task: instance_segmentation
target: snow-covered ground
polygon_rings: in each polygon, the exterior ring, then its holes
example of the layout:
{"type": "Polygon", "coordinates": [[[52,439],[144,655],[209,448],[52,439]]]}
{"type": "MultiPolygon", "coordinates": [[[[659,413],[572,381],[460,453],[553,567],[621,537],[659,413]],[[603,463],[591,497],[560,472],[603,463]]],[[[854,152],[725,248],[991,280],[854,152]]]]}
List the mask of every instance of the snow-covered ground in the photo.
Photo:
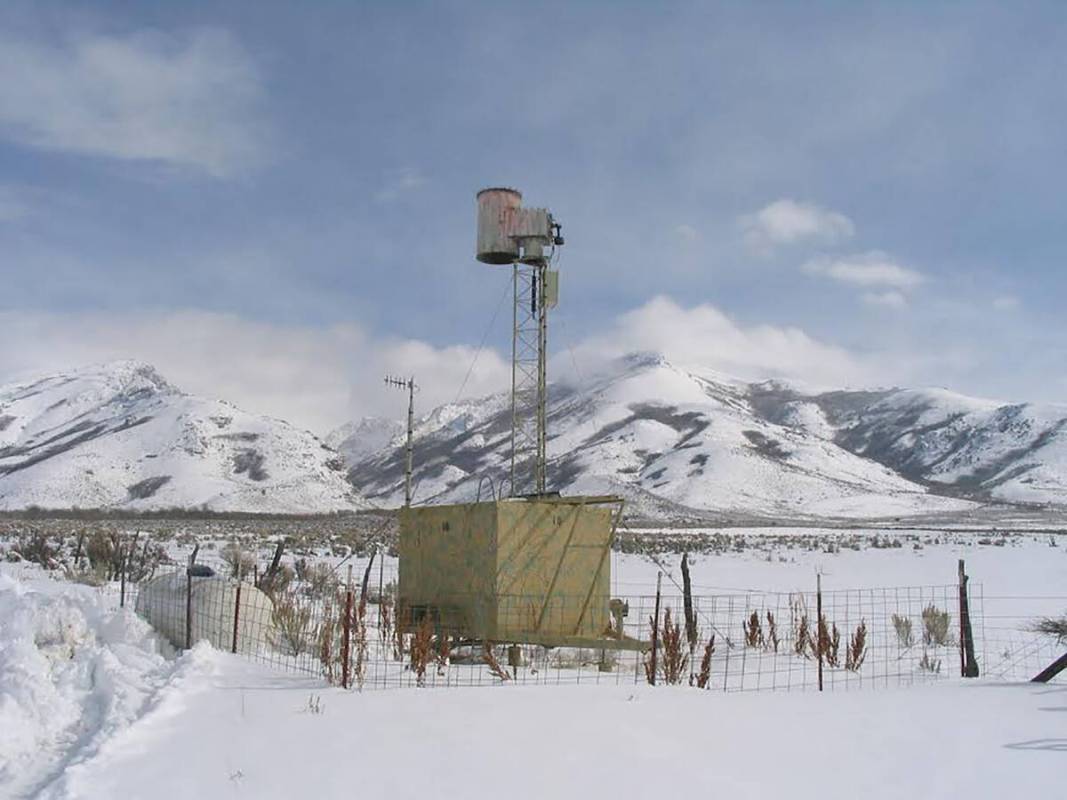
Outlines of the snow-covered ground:
{"type": "MultiPolygon", "coordinates": [[[[739,694],[640,685],[568,686],[345,692],[315,678],[286,674],[200,645],[178,657],[129,611],[114,610],[110,594],[53,579],[35,567],[0,563],[0,797],[85,798],[276,797],[360,795],[410,797],[461,790],[465,796],[639,797],[691,791],[735,797],[888,798],[1000,797],[1023,786],[1054,797],[1063,775],[1067,686],[1062,681],[1042,687],[985,678],[969,684],[947,677],[935,685],[850,692],[739,694]]],[[[1002,546],[979,544],[979,537],[931,532],[922,547],[826,551],[824,531],[819,548],[787,545],[814,533],[751,532],[744,550],[694,556],[693,577],[697,592],[810,589],[817,567],[832,588],[953,583],[959,556],[985,594],[986,614],[1005,627],[1023,628],[1031,614],[1062,612],[1067,604],[1067,549],[1037,535],[1014,537],[1002,546]],[[999,613],[989,614],[992,596],[1002,599],[999,613]]],[[[678,558],[617,554],[614,568],[621,594],[644,592],[661,569],[672,592],[678,558]]]]}

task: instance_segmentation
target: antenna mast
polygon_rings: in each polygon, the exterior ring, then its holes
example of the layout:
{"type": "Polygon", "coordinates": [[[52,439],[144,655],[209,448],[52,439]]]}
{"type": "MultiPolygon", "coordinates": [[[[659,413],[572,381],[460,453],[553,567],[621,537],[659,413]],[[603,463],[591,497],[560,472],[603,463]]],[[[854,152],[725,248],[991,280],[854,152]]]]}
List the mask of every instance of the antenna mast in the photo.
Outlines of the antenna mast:
{"type": "Polygon", "coordinates": [[[416,386],[413,377],[406,379],[390,376],[386,376],[385,385],[408,390],[408,402],[407,425],[405,453],[405,507],[410,507],[412,498],[413,446],[414,410],[414,393],[416,386]]]}
{"type": "Polygon", "coordinates": [[[546,490],[547,390],[547,311],[558,303],[558,271],[548,269],[555,247],[563,245],[560,226],[546,209],[529,209],[521,207],[521,193],[511,189],[493,188],[478,193],[478,232],[477,259],[486,263],[513,266],[512,404],[511,490],[511,495],[544,494],[546,490]]]}

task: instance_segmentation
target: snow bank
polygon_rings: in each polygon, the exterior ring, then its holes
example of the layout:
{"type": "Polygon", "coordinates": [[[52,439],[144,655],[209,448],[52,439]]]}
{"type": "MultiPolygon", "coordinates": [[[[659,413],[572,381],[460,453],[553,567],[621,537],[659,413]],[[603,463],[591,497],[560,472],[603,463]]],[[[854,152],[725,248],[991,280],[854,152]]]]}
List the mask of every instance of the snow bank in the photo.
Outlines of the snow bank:
{"type": "Polygon", "coordinates": [[[87,587],[53,581],[37,571],[2,565],[0,572],[0,796],[33,795],[72,762],[94,751],[102,740],[137,716],[148,697],[172,670],[171,649],[130,611],[106,610],[100,594],[87,587]]]}
{"type": "MultiPolygon", "coordinates": [[[[234,612],[237,606],[237,583],[218,577],[194,577],[191,586],[192,622],[190,632],[193,643],[206,640],[219,649],[229,651],[234,643],[234,612]]],[[[186,595],[189,590],[184,571],[158,576],[140,588],[135,610],[175,647],[184,647],[186,643],[186,595]]],[[[273,603],[267,595],[254,586],[245,583],[241,588],[240,607],[237,617],[237,648],[240,653],[251,653],[263,643],[274,640],[273,603]]]]}

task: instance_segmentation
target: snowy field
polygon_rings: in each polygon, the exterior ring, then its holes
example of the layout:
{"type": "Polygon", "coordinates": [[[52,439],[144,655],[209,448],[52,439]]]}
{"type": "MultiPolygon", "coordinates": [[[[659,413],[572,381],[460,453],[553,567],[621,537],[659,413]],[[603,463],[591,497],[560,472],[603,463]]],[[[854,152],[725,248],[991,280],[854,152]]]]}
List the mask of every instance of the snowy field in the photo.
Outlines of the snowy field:
{"type": "MultiPolygon", "coordinates": [[[[738,797],[885,798],[999,797],[1024,785],[1054,797],[1067,763],[1067,686],[1060,680],[1044,687],[988,677],[970,683],[949,676],[934,685],[833,693],[727,693],[642,685],[520,687],[350,692],[328,686],[317,677],[289,675],[201,645],[179,656],[128,610],[116,610],[111,591],[71,584],[28,565],[1,564],[0,586],[0,796],[57,798],[284,797],[360,794],[409,797],[462,790],[465,796],[547,797],[644,796],[693,791],[738,797]]],[[[986,625],[1022,633],[1034,616],[1067,611],[1067,546],[1046,534],[987,536],[929,531],[894,545],[837,531],[747,531],[724,551],[693,556],[694,592],[811,590],[817,570],[829,589],[953,584],[960,557],[983,595],[986,625]]],[[[678,555],[614,555],[612,572],[620,595],[646,594],[662,570],[665,593],[677,591],[678,555]]]]}

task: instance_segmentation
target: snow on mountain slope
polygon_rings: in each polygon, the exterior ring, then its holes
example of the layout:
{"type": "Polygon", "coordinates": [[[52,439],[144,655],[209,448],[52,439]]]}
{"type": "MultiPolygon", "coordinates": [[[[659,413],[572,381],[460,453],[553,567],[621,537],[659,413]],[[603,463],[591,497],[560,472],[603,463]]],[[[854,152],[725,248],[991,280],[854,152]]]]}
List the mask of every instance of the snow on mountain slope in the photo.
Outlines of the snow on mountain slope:
{"type": "Polygon", "coordinates": [[[404,433],[405,427],[400,421],[376,417],[366,417],[356,422],[351,422],[341,426],[330,432],[324,440],[327,445],[340,453],[346,463],[354,463],[383,449],[404,433]]]}
{"type": "MultiPolygon", "coordinates": [[[[931,495],[926,488],[876,461],[852,453],[833,441],[835,430],[818,409],[794,409],[792,418],[773,421],[753,407],[750,385],[714,373],[681,369],[657,355],[640,354],[620,360],[610,372],[579,387],[554,387],[549,418],[549,481],[552,488],[571,493],[617,491],[636,501],[639,508],[668,508],[772,515],[873,517],[958,510],[972,506],[968,501],[931,495]]],[[[499,395],[482,401],[440,408],[420,424],[416,452],[417,500],[462,500],[474,497],[485,474],[499,484],[508,471],[510,418],[506,395],[499,395]],[[449,421],[435,428],[432,419],[449,421]]],[[[389,448],[353,465],[348,477],[361,492],[389,503],[398,502],[403,454],[389,448]]]]}
{"type": "Polygon", "coordinates": [[[350,509],[364,506],[344,479],[341,457],[311,434],[281,421],[247,413],[227,403],[184,394],[161,377],[151,366],[135,362],[115,362],[0,388],[0,509],[16,509],[28,506],[143,509],[205,507],[212,510],[305,513],[350,509]]]}
{"type": "Polygon", "coordinates": [[[874,392],[833,392],[806,397],[781,384],[767,383],[753,387],[753,403],[767,419],[783,423],[803,417],[812,421],[807,429],[828,437],[845,449],[882,464],[909,479],[937,486],[940,490],[1010,502],[1064,504],[1067,499],[1067,405],[1006,404],[972,398],[939,389],[911,390],[897,389],[874,392]]]}

